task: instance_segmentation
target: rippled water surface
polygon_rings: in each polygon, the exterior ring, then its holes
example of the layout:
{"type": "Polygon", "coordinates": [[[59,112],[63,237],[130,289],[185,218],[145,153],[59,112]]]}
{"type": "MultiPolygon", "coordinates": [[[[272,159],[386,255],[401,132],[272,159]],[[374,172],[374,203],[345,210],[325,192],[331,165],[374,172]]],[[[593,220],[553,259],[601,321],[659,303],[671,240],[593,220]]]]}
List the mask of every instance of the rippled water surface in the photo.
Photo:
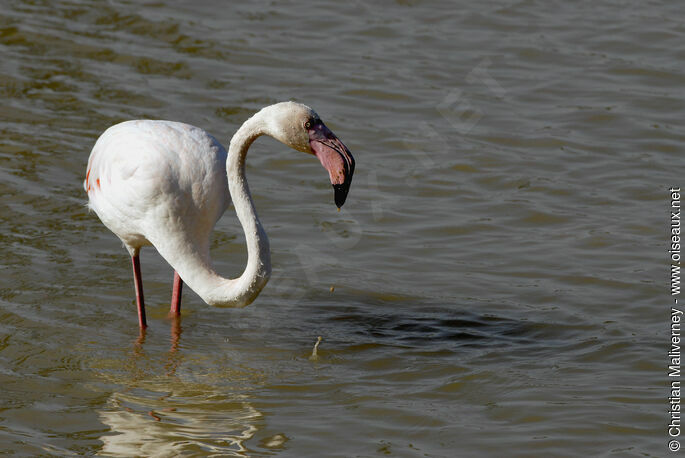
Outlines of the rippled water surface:
{"type": "MultiPolygon", "coordinates": [[[[67,1],[7,0],[0,17],[0,449],[15,454],[309,456],[659,456],[667,454],[666,335],[669,306],[666,247],[668,186],[683,185],[685,18],[678,2],[507,2],[389,1],[375,2],[67,1]],[[172,119],[202,126],[227,145],[240,123],[263,106],[291,98],[312,106],[354,153],[358,166],[344,211],[336,213],[328,177],[316,160],[265,137],[250,149],[247,172],[258,210],[271,241],[274,275],[254,305],[244,309],[213,309],[186,288],[181,323],[167,320],[173,270],[150,247],[142,252],[149,330],[138,335],[130,261],[120,242],[86,209],[82,184],[89,152],[99,134],[111,124],[134,118],[172,119]],[[317,358],[310,358],[317,336],[322,336],[317,358]]],[[[211,248],[217,270],[237,277],[246,261],[243,233],[231,207],[217,226],[211,248]]]]}

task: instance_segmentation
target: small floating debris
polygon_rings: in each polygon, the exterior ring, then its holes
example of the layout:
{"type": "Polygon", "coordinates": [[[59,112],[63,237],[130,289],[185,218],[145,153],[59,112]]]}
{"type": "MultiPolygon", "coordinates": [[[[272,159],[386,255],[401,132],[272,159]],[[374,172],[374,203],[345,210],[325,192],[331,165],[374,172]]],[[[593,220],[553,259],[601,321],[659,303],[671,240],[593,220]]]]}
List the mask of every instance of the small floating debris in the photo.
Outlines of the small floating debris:
{"type": "Polygon", "coordinates": [[[264,447],[273,449],[282,448],[285,443],[290,439],[283,434],[275,434],[274,436],[267,438],[263,439],[261,442],[264,447]]]}
{"type": "Polygon", "coordinates": [[[334,293],[335,288],[334,286],[331,286],[329,291],[332,293],[333,291],[334,293]]]}
{"type": "Polygon", "coordinates": [[[314,346],[313,349],[311,356],[308,358],[313,361],[318,359],[318,352],[317,354],[318,347],[322,340],[322,338],[323,337],[319,336],[317,337],[317,341],[314,346]]]}

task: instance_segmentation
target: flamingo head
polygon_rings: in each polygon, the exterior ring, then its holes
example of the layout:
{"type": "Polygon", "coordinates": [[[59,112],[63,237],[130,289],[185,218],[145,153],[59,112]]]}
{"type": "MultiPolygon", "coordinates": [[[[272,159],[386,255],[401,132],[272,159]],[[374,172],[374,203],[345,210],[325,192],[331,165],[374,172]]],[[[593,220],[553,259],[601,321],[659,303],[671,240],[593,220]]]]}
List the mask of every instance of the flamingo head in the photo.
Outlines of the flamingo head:
{"type": "Polygon", "coordinates": [[[273,109],[272,115],[267,118],[268,128],[273,137],[296,150],[315,155],[328,172],[334,191],[334,197],[337,208],[341,208],[347,198],[355,167],[355,161],[349,150],[323,122],[315,111],[304,105],[293,102],[283,102],[267,108],[273,109]]]}

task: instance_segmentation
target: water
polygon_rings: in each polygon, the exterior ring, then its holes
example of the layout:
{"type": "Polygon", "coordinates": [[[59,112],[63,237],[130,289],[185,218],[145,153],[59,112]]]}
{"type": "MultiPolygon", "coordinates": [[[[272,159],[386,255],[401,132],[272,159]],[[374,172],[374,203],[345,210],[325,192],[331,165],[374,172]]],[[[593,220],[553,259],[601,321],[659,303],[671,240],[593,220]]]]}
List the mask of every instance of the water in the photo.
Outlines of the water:
{"type": "MultiPolygon", "coordinates": [[[[0,13],[0,269],[0,448],[14,454],[309,456],[661,456],[668,453],[666,350],[670,299],[667,284],[668,187],[682,185],[685,33],[680,5],[666,2],[487,2],[407,1],[367,3],[174,1],[147,2],[29,1],[6,1],[0,13]],[[336,212],[326,173],[314,159],[262,138],[249,151],[248,178],[271,242],[275,275],[256,302],[245,310],[212,309],[186,289],[181,324],[166,320],[173,272],[151,248],[142,253],[149,328],[144,338],[138,335],[129,259],[119,242],[86,208],[82,182],[90,149],[104,128],[128,118],[164,118],[200,125],[226,144],[241,122],[263,106],[291,98],[313,106],[356,156],[357,170],[344,211],[336,212]],[[317,336],[323,336],[316,360],[310,358],[317,336]]],[[[239,275],[246,258],[240,226],[230,208],[217,226],[212,251],[217,269],[229,277],[239,275]]]]}

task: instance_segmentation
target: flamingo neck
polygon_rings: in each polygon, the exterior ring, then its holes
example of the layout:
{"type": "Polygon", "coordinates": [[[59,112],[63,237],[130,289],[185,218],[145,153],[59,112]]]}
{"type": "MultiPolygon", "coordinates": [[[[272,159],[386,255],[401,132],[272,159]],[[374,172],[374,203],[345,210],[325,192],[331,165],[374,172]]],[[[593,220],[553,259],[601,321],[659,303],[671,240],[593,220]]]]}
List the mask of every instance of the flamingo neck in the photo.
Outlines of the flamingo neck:
{"type": "Polygon", "coordinates": [[[207,266],[196,271],[202,272],[191,287],[210,305],[218,306],[241,307],[248,305],[256,298],[268,281],[271,273],[271,265],[269,241],[256,212],[245,174],[245,163],[247,152],[251,144],[261,135],[268,133],[261,117],[259,113],[246,121],[231,139],[226,165],[228,186],[236,213],[243,229],[246,241],[248,257],[247,264],[241,276],[235,279],[222,278],[210,267],[208,246],[203,252],[207,266]]]}
{"type": "Polygon", "coordinates": [[[247,152],[252,143],[260,136],[268,133],[262,118],[262,112],[259,112],[243,124],[233,137],[230,143],[227,162],[227,173],[228,185],[234,207],[238,218],[242,226],[246,241],[248,256],[247,264],[243,273],[230,287],[231,301],[240,306],[248,305],[254,300],[269,280],[271,272],[271,261],[269,241],[257,214],[246,178],[245,163],[247,152]]]}

